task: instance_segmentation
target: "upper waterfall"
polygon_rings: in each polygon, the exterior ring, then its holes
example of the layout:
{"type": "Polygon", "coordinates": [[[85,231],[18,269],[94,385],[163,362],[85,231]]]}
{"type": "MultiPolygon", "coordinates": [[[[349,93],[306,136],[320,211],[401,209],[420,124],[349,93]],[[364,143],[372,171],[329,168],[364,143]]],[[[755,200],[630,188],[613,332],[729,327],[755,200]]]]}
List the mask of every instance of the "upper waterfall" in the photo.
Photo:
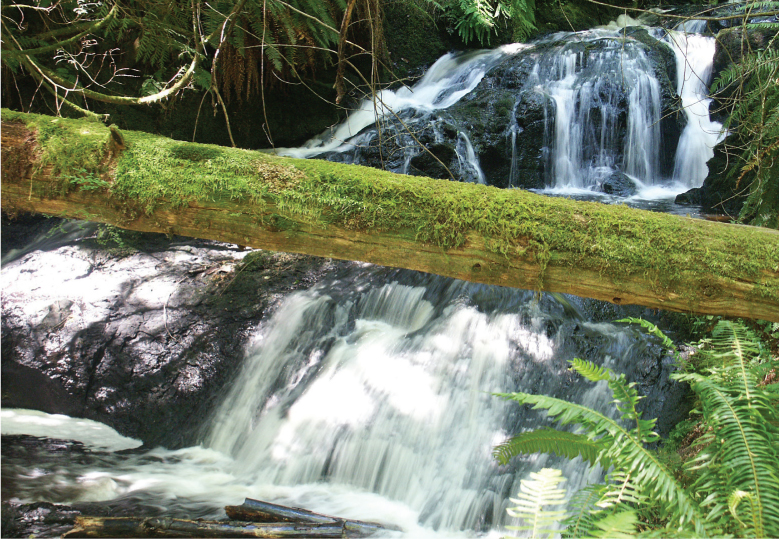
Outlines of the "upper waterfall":
{"type": "Polygon", "coordinates": [[[383,90],[376,93],[375,99],[365,99],[361,101],[358,108],[350,113],[344,122],[310,140],[301,148],[276,148],[278,154],[302,158],[313,157],[328,151],[345,152],[361,142],[355,139],[365,128],[372,125],[384,117],[393,115],[409,109],[424,111],[447,108],[452,105],[475,88],[489,69],[508,54],[512,54],[522,49],[523,45],[515,44],[506,46],[493,50],[482,50],[465,53],[447,53],[434,63],[413,87],[403,86],[396,91],[383,90]]]}
{"type": "MultiPolygon", "coordinates": [[[[721,125],[709,120],[707,93],[714,39],[696,34],[644,26],[623,15],[611,25],[581,32],[556,34],[526,45],[505,46],[497,50],[447,54],[437,61],[414,86],[378,92],[375,101],[367,99],[345,121],[296,149],[278,149],[278,153],[299,157],[317,156],[332,160],[383,167],[396,172],[492,184],[501,187],[575,189],[626,196],[653,186],[674,185],[676,191],[701,184],[707,172],[706,164],[720,135],[721,125]]],[[[686,25],[687,32],[701,29],[695,25],[686,25]]]]}

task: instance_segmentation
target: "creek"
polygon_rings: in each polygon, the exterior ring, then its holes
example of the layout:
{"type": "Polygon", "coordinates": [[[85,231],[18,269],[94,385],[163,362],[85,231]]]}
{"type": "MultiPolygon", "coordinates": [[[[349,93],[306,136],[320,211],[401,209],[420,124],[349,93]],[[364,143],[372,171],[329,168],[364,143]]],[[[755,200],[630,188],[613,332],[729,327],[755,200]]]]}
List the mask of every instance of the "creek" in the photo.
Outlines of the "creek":
{"type": "MultiPolygon", "coordinates": [[[[605,384],[588,384],[567,370],[567,361],[577,356],[607,366],[639,383],[648,417],[660,417],[663,434],[683,416],[683,391],[668,381],[671,358],[643,332],[612,320],[637,314],[659,321],[659,315],[638,307],[620,308],[574,297],[486,286],[412,272],[351,263],[329,270],[315,283],[281,294],[267,316],[247,315],[247,337],[226,335],[244,350],[240,365],[206,410],[180,412],[188,443],[176,449],[143,445],[83,419],[3,408],[3,500],[63,503],[103,502],[132,511],[186,518],[224,518],[222,507],[251,497],[339,516],[400,526],[408,537],[500,536],[511,521],[505,510],[526,474],[544,467],[562,468],[569,494],[602,474],[579,461],[536,455],[500,467],[491,457],[492,448],[512,434],[546,424],[543,416],[494,397],[492,392],[537,392],[571,400],[605,412],[612,409],[605,384]],[[53,450],[20,451],[32,442],[23,435],[48,438],[53,450]]],[[[714,41],[703,36],[621,24],[494,50],[445,55],[411,88],[380,92],[381,106],[365,103],[343,124],[287,154],[373,164],[377,155],[394,171],[435,174],[440,164],[419,151],[408,133],[432,143],[437,156],[459,179],[689,213],[689,207],[673,209],[673,196],[704,181],[710,150],[720,131],[708,118],[705,85],[690,82],[709,76],[714,41]],[[684,106],[671,126],[663,118],[678,97],[684,106]],[[667,58],[676,61],[669,75],[667,58]]],[[[55,296],[77,303],[75,283],[91,291],[92,303],[117,294],[93,266],[50,274],[46,285],[30,277],[29,297],[17,301],[41,325],[55,296]],[[32,301],[40,287],[50,287],[46,300],[32,301]]],[[[172,277],[155,289],[155,274],[167,256],[157,252],[144,283],[147,296],[161,305],[165,320],[155,331],[167,339],[169,300],[184,277],[172,277]]],[[[3,263],[5,317],[8,279],[35,273],[32,248],[3,263]]],[[[171,256],[181,266],[217,255],[182,248],[171,256]]],[[[92,375],[85,390],[97,400],[114,391],[92,375]]],[[[61,260],[79,248],[48,246],[61,260]]],[[[72,322],[60,314],[50,331],[72,322]]],[[[110,367],[102,355],[92,368],[110,367]]]]}

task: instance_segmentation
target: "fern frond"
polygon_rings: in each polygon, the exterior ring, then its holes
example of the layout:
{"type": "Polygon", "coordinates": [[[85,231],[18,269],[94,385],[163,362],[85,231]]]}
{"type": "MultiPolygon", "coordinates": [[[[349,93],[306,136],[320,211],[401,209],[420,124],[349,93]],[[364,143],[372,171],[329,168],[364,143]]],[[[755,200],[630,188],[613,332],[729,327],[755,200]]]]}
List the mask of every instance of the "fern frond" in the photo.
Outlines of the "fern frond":
{"type": "Polygon", "coordinates": [[[530,473],[530,480],[523,479],[520,483],[520,492],[517,498],[510,498],[511,502],[518,504],[514,507],[507,508],[507,512],[510,516],[523,519],[527,524],[523,526],[507,526],[507,529],[532,532],[530,537],[535,538],[546,536],[552,538],[556,532],[554,525],[565,518],[565,510],[547,510],[544,506],[557,506],[565,504],[565,489],[557,487],[566,480],[562,476],[562,472],[557,469],[544,468],[537,473],[530,473]]]}
{"type": "Polygon", "coordinates": [[[534,409],[545,409],[550,417],[562,425],[577,424],[585,428],[591,438],[597,440],[608,448],[601,454],[601,458],[608,459],[614,468],[633,474],[636,482],[643,485],[646,493],[674,508],[680,527],[690,522],[698,533],[704,533],[705,522],[698,506],[689,493],[679,485],[675,477],[645,444],[644,438],[640,437],[638,432],[629,430],[617,421],[585,406],[552,397],[517,392],[498,396],[524,404],[532,405],[534,409]]]}
{"type": "Polygon", "coordinates": [[[672,340],[667,336],[654,324],[644,319],[631,317],[628,317],[614,321],[620,323],[636,324],[646,329],[648,333],[657,337],[660,339],[664,347],[676,353],[677,349],[672,340]]]}
{"type": "Polygon", "coordinates": [[[583,435],[547,428],[543,428],[536,430],[522,433],[511,438],[493,449],[493,455],[501,464],[505,465],[514,457],[520,455],[527,455],[535,453],[551,453],[571,459],[581,456],[586,461],[593,465],[597,462],[599,454],[604,448],[602,444],[583,435]]]}
{"type": "Polygon", "coordinates": [[[596,505],[607,491],[609,487],[604,484],[593,484],[579,490],[570,500],[567,507],[569,515],[562,523],[565,528],[561,535],[565,538],[575,539],[588,536],[596,520],[603,514],[603,510],[596,505]]]}
{"type": "Polygon", "coordinates": [[[605,509],[615,507],[621,504],[632,504],[636,506],[643,504],[647,501],[647,496],[641,494],[641,486],[635,483],[631,474],[615,470],[609,474],[605,489],[601,492],[601,497],[595,504],[598,508],[605,509]]]}
{"type": "Polygon", "coordinates": [[[591,361],[575,358],[569,362],[571,365],[571,370],[573,370],[592,382],[596,382],[604,380],[610,380],[612,377],[611,371],[603,367],[597,365],[591,361]]]}
{"type": "MultiPolygon", "coordinates": [[[[709,518],[714,519],[741,507],[739,521],[744,524],[748,533],[758,537],[771,537],[779,535],[779,479],[777,471],[779,437],[764,415],[776,415],[772,403],[756,389],[749,400],[742,393],[724,387],[705,377],[696,374],[680,376],[679,380],[690,381],[692,389],[701,397],[706,421],[714,427],[717,443],[712,444],[696,459],[697,463],[708,461],[707,466],[698,468],[702,473],[695,485],[711,495],[701,504],[709,508],[709,518]],[[728,498],[739,491],[749,496],[749,504],[734,504],[728,498]]],[[[731,382],[731,386],[738,387],[739,382],[731,382]]]]}
{"type": "Polygon", "coordinates": [[[595,526],[598,530],[592,530],[591,535],[596,538],[619,539],[633,539],[637,534],[637,529],[638,519],[635,511],[629,510],[616,513],[610,514],[595,522],[595,526]]]}

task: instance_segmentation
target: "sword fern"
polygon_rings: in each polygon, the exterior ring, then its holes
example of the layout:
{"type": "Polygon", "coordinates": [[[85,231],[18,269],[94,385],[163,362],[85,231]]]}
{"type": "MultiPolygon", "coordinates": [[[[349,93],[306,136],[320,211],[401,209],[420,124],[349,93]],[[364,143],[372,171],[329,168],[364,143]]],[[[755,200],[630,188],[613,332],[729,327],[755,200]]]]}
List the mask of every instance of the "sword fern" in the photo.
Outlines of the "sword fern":
{"type": "MultiPolygon", "coordinates": [[[[658,533],[703,536],[711,534],[735,534],[758,537],[779,537],[779,416],[776,405],[777,391],[760,386],[759,380],[767,368],[778,368],[776,358],[766,361],[765,353],[756,337],[741,324],[720,321],[700,353],[705,373],[678,373],[673,378],[689,383],[699,399],[705,423],[712,431],[697,442],[704,448],[686,467],[698,476],[692,486],[684,486],[647,446],[660,439],[654,431],[654,421],[643,420],[636,407],[640,398],[633,384],[608,369],[580,359],[573,360],[571,368],[590,381],[606,381],[614,396],[614,403],[621,416],[618,420],[581,405],[546,396],[523,393],[502,394],[498,396],[545,410],[560,426],[577,425],[580,431],[551,434],[549,428],[523,433],[496,448],[495,455],[502,462],[507,462],[512,456],[540,451],[556,453],[567,457],[582,456],[589,462],[612,468],[604,485],[590,486],[576,494],[570,503],[571,514],[564,523],[566,536],[618,536],[635,534],[638,515],[633,508],[655,507],[666,519],[668,527],[658,533]]],[[[652,324],[641,323],[648,331],[667,341],[652,324]]]]}

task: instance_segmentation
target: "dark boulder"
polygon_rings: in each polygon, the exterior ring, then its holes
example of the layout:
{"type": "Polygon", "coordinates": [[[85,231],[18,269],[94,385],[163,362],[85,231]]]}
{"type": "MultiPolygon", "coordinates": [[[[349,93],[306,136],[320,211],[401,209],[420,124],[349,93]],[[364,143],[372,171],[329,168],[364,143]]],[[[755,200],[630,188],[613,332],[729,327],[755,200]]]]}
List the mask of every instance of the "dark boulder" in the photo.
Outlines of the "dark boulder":
{"type": "Polygon", "coordinates": [[[727,215],[734,218],[738,216],[746,200],[747,191],[739,187],[734,176],[728,173],[729,168],[732,164],[733,156],[728,157],[725,141],[715,147],[714,156],[708,163],[708,174],[700,190],[700,203],[705,213],[727,215]]]}
{"type": "Polygon", "coordinates": [[[604,179],[599,186],[601,191],[607,194],[623,197],[628,197],[636,194],[637,190],[635,182],[630,177],[619,171],[614,171],[605,179],[604,179]]]}
{"type": "Polygon", "coordinates": [[[701,188],[693,188],[689,190],[676,196],[675,203],[681,205],[701,205],[702,199],[701,188]]]}

